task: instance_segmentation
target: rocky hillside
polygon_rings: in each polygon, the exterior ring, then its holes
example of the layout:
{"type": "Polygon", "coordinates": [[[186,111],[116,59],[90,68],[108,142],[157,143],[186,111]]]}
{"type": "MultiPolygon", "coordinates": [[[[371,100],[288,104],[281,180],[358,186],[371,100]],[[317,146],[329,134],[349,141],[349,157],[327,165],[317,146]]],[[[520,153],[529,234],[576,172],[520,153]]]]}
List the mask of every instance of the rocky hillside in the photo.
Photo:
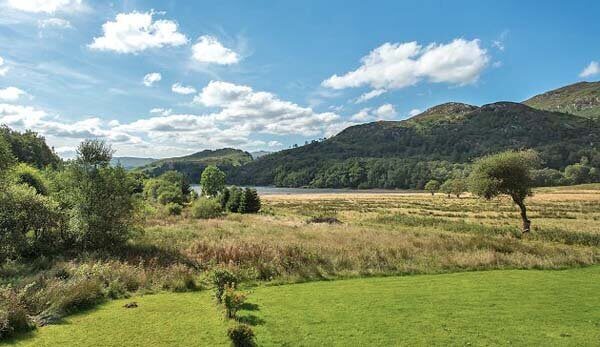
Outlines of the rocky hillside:
{"type": "Polygon", "coordinates": [[[523,102],[525,104],[531,107],[544,110],[568,113],[590,118],[600,119],[600,82],[580,82],[550,91],[533,97],[523,102]]]}

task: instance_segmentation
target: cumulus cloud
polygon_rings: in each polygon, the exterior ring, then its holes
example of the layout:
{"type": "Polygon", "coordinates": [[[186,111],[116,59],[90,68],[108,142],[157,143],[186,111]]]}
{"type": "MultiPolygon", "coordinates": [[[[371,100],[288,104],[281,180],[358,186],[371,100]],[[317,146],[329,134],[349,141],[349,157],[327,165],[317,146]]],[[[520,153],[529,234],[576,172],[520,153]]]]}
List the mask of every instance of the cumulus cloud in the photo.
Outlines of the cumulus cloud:
{"type": "Polygon", "coordinates": [[[336,74],[322,82],[323,86],[335,89],[341,89],[364,86],[369,86],[375,89],[399,89],[416,84],[422,80],[438,83],[447,83],[455,85],[464,85],[476,82],[482,72],[488,64],[490,58],[486,50],[481,47],[479,40],[456,39],[446,44],[440,44],[434,43],[424,47],[416,42],[400,43],[386,43],[378,47],[361,59],[361,67],[340,76],[336,74]]]}
{"type": "Polygon", "coordinates": [[[148,87],[150,87],[155,83],[161,80],[162,78],[161,74],[156,72],[152,72],[145,75],[143,79],[143,84],[148,87]]]}
{"type": "Polygon", "coordinates": [[[5,64],[4,60],[1,56],[0,58],[0,76],[4,76],[8,72],[9,68],[8,66],[4,66],[5,64]]]}
{"type": "Polygon", "coordinates": [[[59,122],[56,117],[50,117],[48,113],[42,110],[29,106],[6,104],[0,104],[0,124],[6,124],[12,127],[37,131],[44,135],[54,136],[64,138],[80,139],[89,138],[104,138],[112,142],[119,143],[139,143],[143,140],[139,138],[113,128],[112,129],[100,119],[96,117],[91,117],[75,122],[59,122]]]}
{"type": "Polygon", "coordinates": [[[330,112],[318,113],[309,108],[300,106],[294,103],[281,100],[272,93],[255,91],[251,87],[218,81],[212,81],[194,98],[195,102],[210,107],[218,107],[222,109],[215,116],[218,120],[227,121],[244,121],[245,125],[255,131],[276,134],[301,134],[306,136],[319,134],[328,124],[335,122],[340,118],[337,114],[330,112]]]}
{"type": "Polygon", "coordinates": [[[238,53],[235,52],[229,48],[223,46],[218,40],[218,39],[212,36],[205,35],[198,38],[198,41],[192,47],[192,56],[195,61],[203,63],[211,63],[223,65],[229,65],[238,63],[241,59],[238,53]]]}
{"type": "Polygon", "coordinates": [[[371,91],[366,93],[365,93],[358,97],[355,103],[360,103],[364,102],[381,95],[387,92],[385,89],[375,89],[371,91]]]}
{"type": "Polygon", "coordinates": [[[183,85],[179,83],[174,83],[171,88],[172,92],[179,94],[186,95],[193,94],[197,92],[195,88],[191,86],[183,86],[183,85]]]}
{"type": "Polygon", "coordinates": [[[22,96],[27,94],[26,92],[18,88],[14,87],[11,87],[13,86],[2,89],[0,89],[0,100],[3,101],[16,101],[22,96]]]}
{"type": "Polygon", "coordinates": [[[585,67],[579,75],[579,77],[583,78],[595,75],[600,73],[600,65],[597,61],[593,61],[586,67],[585,67]]]}
{"type": "Polygon", "coordinates": [[[22,11],[36,13],[45,13],[52,14],[59,11],[70,12],[81,9],[83,5],[81,0],[8,0],[7,3],[10,7],[22,11]]]}
{"type": "Polygon", "coordinates": [[[47,18],[49,19],[38,20],[38,28],[42,29],[49,28],[54,28],[67,29],[72,28],[72,27],[71,23],[67,20],[60,18],[47,18]]]}
{"type": "Polygon", "coordinates": [[[364,108],[350,117],[351,120],[355,122],[366,122],[380,120],[387,120],[391,119],[397,115],[397,112],[395,108],[392,104],[385,104],[375,108],[364,108]]]}
{"type": "Polygon", "coordinates": [[[164,46],[178,46],[186,44],[188,40],[186,36],[178,31],[178,26],[176,22],[169,20],[153,20],[154,12],[133,12],[129,13],[121,13],[117,15],[115,21],[108,21],[102,25],[103,36],[95,37],[92,43],[88,45],[89,48],[102,51],[113,51],[119,53],[135,53],[152,48],[160,48],[164,46]]]}
{"type": "Polygon", "coordinates": [[[397,113],[393,105],[391,104],[384,104],[379,107],[373,112],[374,114],[382,119],[388,119],[397,115],[397,113]]]}

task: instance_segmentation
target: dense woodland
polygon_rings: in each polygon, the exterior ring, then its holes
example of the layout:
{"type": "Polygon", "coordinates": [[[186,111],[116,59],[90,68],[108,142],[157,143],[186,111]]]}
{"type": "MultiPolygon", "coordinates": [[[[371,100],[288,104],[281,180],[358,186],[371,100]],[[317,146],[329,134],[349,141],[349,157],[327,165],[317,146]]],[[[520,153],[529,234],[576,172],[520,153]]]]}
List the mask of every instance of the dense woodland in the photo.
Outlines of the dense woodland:
{"type": "Polygon", "coordinates": [[[466,105],[468,112],[448,113],[444,108],[440,114],[434,109],[427,115],[405,121],[393,122],[377,122],[354,126],[329,139],[265,156],[245,165],[237,167],[236,174],[231,176],[234,183],[258,185],[367,188],[423,188],[426,182],[432,179],[443,181],[449,178],[464,177],[468,172],[472,161],[477,157],[510,149],[534,149],[539,152],[545,169],[540,171],[536,181],[541,185],[556,185],[597,181],[600,164],[600,121],[562,113],[542,111],[518,103],[496,103],[477,108],[466,105]]]}

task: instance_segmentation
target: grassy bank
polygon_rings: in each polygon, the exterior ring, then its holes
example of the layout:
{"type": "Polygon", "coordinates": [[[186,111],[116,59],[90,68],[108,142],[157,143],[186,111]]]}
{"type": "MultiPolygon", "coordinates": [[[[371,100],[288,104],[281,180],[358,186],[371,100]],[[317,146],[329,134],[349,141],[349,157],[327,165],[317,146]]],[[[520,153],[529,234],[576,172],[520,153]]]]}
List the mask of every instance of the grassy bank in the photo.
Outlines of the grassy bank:
{"type": "MultiPolygon", "coordinates": [[[[250,303],[240,314],[239,319],[254,326],[259,345],[301,345],[308,346],[331,345],[506,345],[593,346],[600,339],[600,268],[596,267],[559,271],[512,270],[476,272],[453,274],[361,279],[264,287],[255,288],[250,295],[250,303]]],[[[208,292],[176,294],[161,294],[111,302],[91,311],[68,318],[61,324],[42,328],[7,344],[17,346],[52,346],[59,345],[82,346],[116,346],[125,343],[129,346],[190,345],[206,346],[227,345],[226,324],[208,292]],[[134,299],[139,308],[127,309],[122,305],[134,299]]]]}

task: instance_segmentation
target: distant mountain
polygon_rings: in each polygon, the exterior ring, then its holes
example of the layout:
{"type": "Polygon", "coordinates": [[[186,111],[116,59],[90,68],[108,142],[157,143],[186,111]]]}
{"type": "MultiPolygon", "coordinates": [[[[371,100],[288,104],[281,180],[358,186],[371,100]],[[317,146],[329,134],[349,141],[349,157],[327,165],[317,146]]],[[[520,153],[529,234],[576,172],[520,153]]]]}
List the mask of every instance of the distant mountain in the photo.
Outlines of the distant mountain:
{"type": "Polygon", "coordinates": [[[353,126],[326,140],[279,152],[258,159],[236,169],[235,181],[239,184],[294,186],[420,188],[431,178],[444,179],[465,169],[465,164],[480,156],[510,149],[532,148],[539,151],[549,168],[561,168],[578,161],[586,155],[596,166],[600,166],[600,122],[573,115],[536,109],[522,104],[509,102],[499,102],[479,107],[457,103],[449,103],[434,107],[410,119],[401,121],[382,121],[353,126]]]}
{"type": "Polygon", "coordinates": [[[531,107],[544,110],[568,113],[590,118],[600,119],[600,82],[580,82],[560,88],[535,96],[523,102],[525,104],[531,107]]]}
{"type": "Polygon", "coordinates": [[[182,173],[193,183],[199,182],[202,171],[209,165],[215,165],[227,173],[231,172],[234,168],[243,165],[252,161],[252,157],[250,153],[241,150],[230,148],[213,150],[206,150],[186,156],[161,159],[139,168],[139,170],[147,174],[152,177],[157,176],[169,170],[175,170],[182,173]]]}
{"type": "Polygon", "coordinates": [[[250,153],[253,158],[253,159],[257,159],[264,156],[269,154],[273,152],[267,151],[253,151],[255,152],[250,152],[250,153]]]}
{"type": "Polygon", "coordinates": [[[113,157],[111,161],[111,165],[115,166],[119,164],[128,170],[147,165],[157,160],[153,158],[131,157],[113,157]]]}

